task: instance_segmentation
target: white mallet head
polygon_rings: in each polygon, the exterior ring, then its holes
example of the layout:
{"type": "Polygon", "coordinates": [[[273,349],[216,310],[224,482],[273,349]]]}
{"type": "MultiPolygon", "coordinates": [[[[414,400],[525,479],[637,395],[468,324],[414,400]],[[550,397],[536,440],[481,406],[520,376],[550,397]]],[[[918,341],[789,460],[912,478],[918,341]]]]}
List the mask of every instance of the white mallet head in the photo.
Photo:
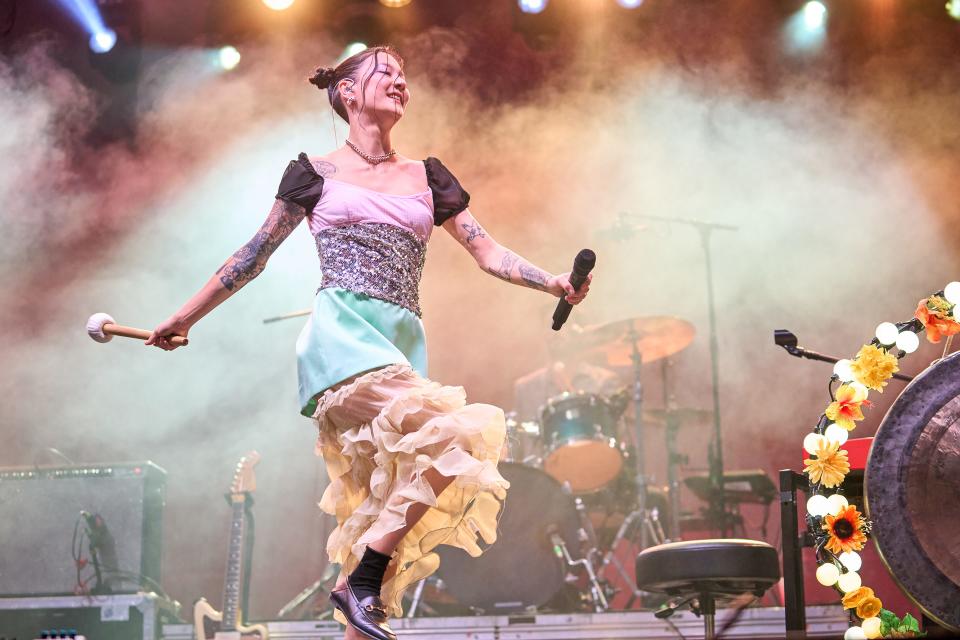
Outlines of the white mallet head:
{"type": "Polygon", "coordinates": [[[114,337],[103,332],[103,326],[106,324],[116,324],[115,320],[108,314],[104,313],[94,313],[88,320],[86,324],[87,333],[91,338],[97,342],[104,343],[109,342],[114,337]]]}

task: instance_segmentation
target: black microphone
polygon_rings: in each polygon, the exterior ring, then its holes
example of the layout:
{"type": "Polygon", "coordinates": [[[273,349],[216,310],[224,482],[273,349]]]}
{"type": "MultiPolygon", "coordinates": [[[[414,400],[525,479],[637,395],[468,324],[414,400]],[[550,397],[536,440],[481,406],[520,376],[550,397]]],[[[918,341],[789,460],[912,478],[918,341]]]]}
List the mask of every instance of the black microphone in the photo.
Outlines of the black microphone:
{"type": "MultiPolygon", "coordinates": [[[[576,255],[570,277],[570,283],[576,292],[583,285],[596,262],[596,255],[591,249],[583,249],[576,255]]],[[[572,309],[572,305],[566,301],[566,292],[561,297],[554,312],[552,329],[558,331],[566,321],[572,309]]]]}

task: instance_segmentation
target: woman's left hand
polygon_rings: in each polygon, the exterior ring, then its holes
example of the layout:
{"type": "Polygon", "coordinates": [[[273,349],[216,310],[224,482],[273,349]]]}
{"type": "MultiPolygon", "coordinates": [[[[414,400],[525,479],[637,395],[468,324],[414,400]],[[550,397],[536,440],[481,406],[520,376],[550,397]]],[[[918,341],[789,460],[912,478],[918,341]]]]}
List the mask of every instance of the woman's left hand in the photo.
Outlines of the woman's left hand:
{"type": "Polygon", "coordinates": [[[579,289],[575,291],[570,282],[570,273],[568,272],[554,276],[547,281],[547,290],[553,295],[557,297],[565,296],[565,298],[571,305],[580,304],[588,294],[593,275],[588,273],[587,279],[579,289]]]}

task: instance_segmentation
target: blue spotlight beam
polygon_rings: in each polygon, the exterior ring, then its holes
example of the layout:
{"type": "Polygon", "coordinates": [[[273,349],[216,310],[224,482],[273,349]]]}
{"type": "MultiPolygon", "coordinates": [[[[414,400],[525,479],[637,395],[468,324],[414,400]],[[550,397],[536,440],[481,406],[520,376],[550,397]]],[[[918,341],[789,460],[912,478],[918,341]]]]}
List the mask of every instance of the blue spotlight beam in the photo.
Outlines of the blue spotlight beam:
{"type": "Polygon", "coordinates": [[[98,8],[93,0],[57,0],[57,2],[91,37],[108,31],[98,8]]]}

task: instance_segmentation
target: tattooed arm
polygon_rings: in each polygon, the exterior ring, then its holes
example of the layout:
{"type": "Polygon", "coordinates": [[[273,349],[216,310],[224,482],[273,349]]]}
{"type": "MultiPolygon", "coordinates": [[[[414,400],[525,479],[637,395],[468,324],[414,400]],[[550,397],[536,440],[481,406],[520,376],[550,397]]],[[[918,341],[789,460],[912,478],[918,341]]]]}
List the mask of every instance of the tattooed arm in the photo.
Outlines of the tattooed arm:
{"type": "Polygon", "coordinates": [[[304,218],[304,209],[296,204],[277,199],[266,220],[253,238],[240,248],[224,263],[199,292],[192,297],[168,320],[156,327],[146,343],[168,350],[175,348],[166,338],[172,335],[186,336],[193,325],[262,272],[270,256],[304,218]]]}
{"type": "Polygon", "coordinates": [[[504,281],[550,293],[558,298],[564,294],[571,303],[577,304],[585,297],[589,287],[589,281],[576,293],[569,283],[569,272],[554,276],[537,267],[510,250],[496,242],[467,209],[443,223],[443,227],[469,252],[484,271],[504,281]]]}

